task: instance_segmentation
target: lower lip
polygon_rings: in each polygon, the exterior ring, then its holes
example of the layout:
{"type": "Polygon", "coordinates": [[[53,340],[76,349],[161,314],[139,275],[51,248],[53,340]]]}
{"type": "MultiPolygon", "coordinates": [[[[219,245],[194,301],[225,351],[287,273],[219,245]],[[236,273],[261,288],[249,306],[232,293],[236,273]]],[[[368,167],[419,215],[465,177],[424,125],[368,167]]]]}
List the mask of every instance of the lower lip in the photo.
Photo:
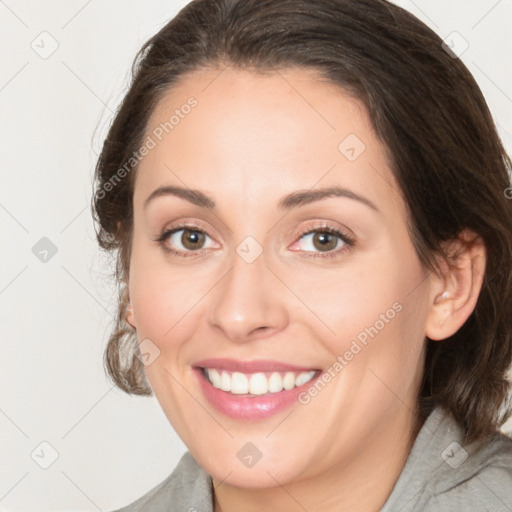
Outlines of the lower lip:
{"type": "Polygon", "coordinates": [[[309,381],[302,385],[289,390],[284,390],[280,392],[254,396],[238,395],[223,391],[214,387],[209,381],[200,368],[193,368],[198,378],[201,388],[208,402],[220,412],[234,419],[252,421],[267,418],[288,408],[294,403],[298,401],[298,395],[312,385],[321,374],[321,371],[309,381]]]}

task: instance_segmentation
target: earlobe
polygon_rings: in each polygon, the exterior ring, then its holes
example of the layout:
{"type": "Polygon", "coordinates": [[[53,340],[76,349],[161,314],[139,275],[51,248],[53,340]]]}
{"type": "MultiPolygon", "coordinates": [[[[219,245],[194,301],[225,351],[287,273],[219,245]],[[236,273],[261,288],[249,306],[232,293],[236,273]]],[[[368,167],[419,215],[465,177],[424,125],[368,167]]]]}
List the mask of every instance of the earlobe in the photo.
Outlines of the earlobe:
{"type": "Polygon", "coordinates": [[[449,264],[443,266],[443,275],[431,277],[431,286],[430,307],[425,328],[425,335],[432,340],[443,340],[457,332],[474,310],[482,287],[486,263],[486,250],[483,239],[470,230],[466,229],[455,239],[445,243],[449,264]]]}
{"type": "Polygon", "coordinates": [[[134,328],[136,328],[136,324],[132,306],[130,301],[129,301],[126,307],[125,320],[134,328]]]}

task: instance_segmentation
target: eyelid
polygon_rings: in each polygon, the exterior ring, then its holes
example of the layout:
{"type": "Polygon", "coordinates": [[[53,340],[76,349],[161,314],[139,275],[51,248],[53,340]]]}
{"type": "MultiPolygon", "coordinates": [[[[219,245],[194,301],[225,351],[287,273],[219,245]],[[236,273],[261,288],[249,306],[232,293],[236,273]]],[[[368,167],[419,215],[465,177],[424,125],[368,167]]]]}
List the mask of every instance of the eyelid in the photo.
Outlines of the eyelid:
{"type": "Polygon", "coordinates": [[[311,257],[334,257],[354,246],[356,242],[356,237],[353,235],[351,230],[342,228],[327,221],[323,220],[320,224],[312,222],[310,226],[302,229],[294,236],[294,240],[292,246],[298,243],[307,235],[314,233],[328,233],[336,237],[342,241],[344,245],[339,249],[328,251],[304,251],[296,250],[296,252],[302,252],[306,253],[311,257]]]}
{"type": "Polygon", "coordinates": [[[207,223],[205,223],[197,219],[190,219],[184,218],[165,225],[158,233],[162,234],[169,231],[178,231],[182,229],[188,229],[194,231],[199,231],[203,233],[213,240],[217,242],[216,238],[209,233],[215,230],[207,223]]]}
{"type": "Polygon", "coordinates": [[[313,231],[329,230],[330,229],[339,232],[344,235],[348,238],[355,238],[355,234],[350,229],[343,226],[336,222],[324,219],[319,220],[312,220],[307,222],[299,229],[294,231],[294,238],[298,239],[306,234],[310,233],[313,231]]]}
{"type": "Polygon", "coordinates": [[[210,228],[205,226],[205,224],[197,219],[189,220],[185,218],[164,226],[152,239],[162,250],[171,255],[186,258],[192,258],[204,255],[208,256],[211,255],[210,248],[204,249],[199,249],[194,251],[190,250],[175,249],[169,246],[166,242],[174,233],[184,230],[187,230],[200,232],[210,239],[214,244],[218,244],[215,238],[209,234],[210,228]]]}
{"type": "MultiPolygon", "coordinates": [[[[310,221],[309,227],[304,227],[294,235],[294,240],[292,246],[301,240],[304,236],[317,232],[322,232],[329,233],[342,241],[344,245],[339,249],[328,251],[297,251],[293,250],[293,252],[301,252],[307,254],[306,258],[312,258],[316,257],[327,258],[335,258],[346,251],[351,249],[355,244],[356,237],[352,234],[348,234],[347,231],[353,231],[339,227],[325,220],[319,221],[310,221]]],[[[177,232],[187,230],[200,232],[207,237],[211,239],[214,243],[218,243],[215,238],[209,235],[209,229],[203,227],[201,222],[195,220],[193,221],[181,220],[164,228],[154,240],[166,251],[175,255],[185,257],[198,257],[204,255],[211,255],[210,248],[193,250],[177,250],[169,247],[164,243],[168,238],[177,232]]]]}
{"type": "MultiPolygon", "coordinates": [[[[180,232],[188,231],[196,233],[201,233],[204,237],[208,239],[215,245],[216,243],[214,239],[209,235],[205,231],[194,228],[190,226],[184,226],[180,227],[177,227],[173,229],[167,231],[167,234],[164,239],[168,239],[173,236],[180,232]]],[[[213,247],[204,247],[194,251],[192,250],[188,250],[180,249],[181,252],[194,253],[198,253],[202,251],[207,251],[213,247]]]]}

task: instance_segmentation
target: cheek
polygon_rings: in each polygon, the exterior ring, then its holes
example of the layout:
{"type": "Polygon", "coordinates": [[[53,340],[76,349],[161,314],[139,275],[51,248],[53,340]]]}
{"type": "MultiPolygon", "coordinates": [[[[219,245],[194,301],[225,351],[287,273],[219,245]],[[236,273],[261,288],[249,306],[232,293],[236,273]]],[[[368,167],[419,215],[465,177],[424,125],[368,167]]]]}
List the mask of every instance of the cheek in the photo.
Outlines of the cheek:
{"type": "Polygon", "coordinates": [[[315,314],[318,319],[318,327],[330,337],[345,340],[350,339],[379,320],[381,315],[386,315],[390,318],[394,318],[397,307],[393,308],[394,304],[402,301],[404,294],[402,285],[397,277],[398,271],[390,264],[382,268],[375,265],[375,259],[359,258],[349,264],[331,272],[320,271],[287,276],[289,282],[294,282],[294,291],[305,307],[315,314]]]}
{"type": "Polygon", "coordinates": [[[155,277],[146,272],[140,279],[134,277],[131,287],[132,302],[136,320],[139,339],[148,338],[158,345],[164,345],[166,340],[173,340],[171,335],[182,322],[179,321],[187,315],[187,301],[184,297],[184,293],[181,282],[167,280],[161,275],[155,277]]]}
{"type": "Polygon", "coordinates": [[[350,361],[358,359],[361,365],[366,365],[368,358],[380,365],[416,364],[424,334],[424,325],[426,317],[426,293],[420,264],[414,254],[401,254],[399,258],[396,252],[389,250],[377,255],[373,254],[354,260],[354,264],[338,273],[323,277],[317,273],[314,286],[307,287],[304,281],[298,289],[305,303],[313,310],[321,321],[317,323],[325,334],[323,340],[334,357],[345,354],[350,361]]]}
{"type": "Polygon", "coordinates": [[[202,309],[205,303],[204,299],[210,289],[218,278],[217,274],[199,266],[195,270],[171,263],[155,250],[147,250],[134,248],[130,270],[130,296],[136,320],[139,339],[150,338],[162,351],[167,346],[176,344],[178,339],[184,339],[191,336],[194,328],[197,327],[197,316],[202,314],[202,309]]]}

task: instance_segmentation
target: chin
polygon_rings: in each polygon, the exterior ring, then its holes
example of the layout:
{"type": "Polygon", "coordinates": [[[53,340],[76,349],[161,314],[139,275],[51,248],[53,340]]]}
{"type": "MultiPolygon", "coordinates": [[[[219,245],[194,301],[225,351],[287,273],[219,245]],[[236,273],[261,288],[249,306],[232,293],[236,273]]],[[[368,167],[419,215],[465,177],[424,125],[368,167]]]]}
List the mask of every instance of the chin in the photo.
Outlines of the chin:
{"type": "Polygon", "coordinates": [[[301,479],[301,475],[297,472],[298,466],[297,462],[284,456],[280,455],[279,458],[282,463],[286,461],[286,464],[276,464],[275,460],[269,458],[264,462],[264,456],[258,461],[250,467],[245,466],[235,453],[230,457],[225,457],[221,460],[205,457],[196,458],[196,460],[216,481],[235,487],[250,489],[263,489],[276,487],[276,485],[286,485],[292,481],[297,481],[301,479]]]}

